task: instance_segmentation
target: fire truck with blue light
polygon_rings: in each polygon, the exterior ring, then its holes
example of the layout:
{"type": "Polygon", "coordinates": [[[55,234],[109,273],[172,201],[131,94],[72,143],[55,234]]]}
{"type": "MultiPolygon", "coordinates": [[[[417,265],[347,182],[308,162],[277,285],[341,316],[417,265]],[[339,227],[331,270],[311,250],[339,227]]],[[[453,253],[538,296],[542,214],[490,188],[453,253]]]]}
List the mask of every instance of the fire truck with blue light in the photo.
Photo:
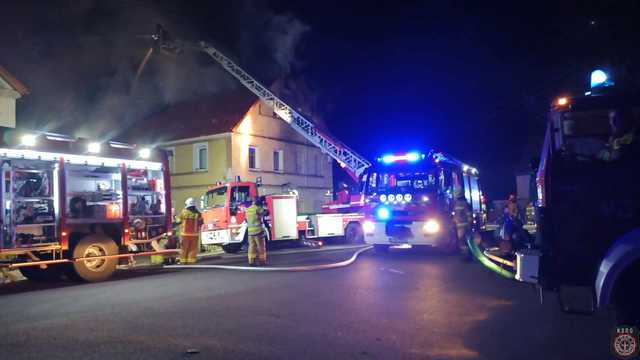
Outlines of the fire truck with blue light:
{"type": "Polygon", "coordinates": [[[638,167],[640,155],[638,132],[640,125],[640,90],[636,83],[621,83],[628,78],[614,79],[604,68],[591,72],[591,88],[584,94],[573,96],[563,96],[554,101],[549,112],[546,132],[536,177],[538,197],[537,202],[537,237],[534,242],[518,249],[513,256],[497,256],[488,249],[474,252],[484,264],[502,274],[523,282],[537,284],[540,288],[558,292],[563,310],[571,312],[590,312],[612,308],[616,310],[619,322],[638,325],[640,321],[640,223],[640,189],[638,185],[638,167]]]}
{"type": "Polygon", "coordinates": [[[361,180],[365,204],[363,211],[365,219],[362,225],[366,242],[374,245],[376,249],[385,251],[391,246],[409,247],[419,245],[435,246],[448,251],[455,251],[457,242],[455,227],[452,218],[456,194],[464,194],[473,211],[474,226],[479,227],[483,226],[483,216],[484,208],[478,177],[478,170],[441,152],[432,151],[428,153],[412,152],[404,154],[390,154],[379,158],[376,164],[367,169],[361,180]]]}
{"type": "Polygon", "coordinates": [[[120,260],[130,260],[137,256],[175,255],[177,250],[163,250],[159,242],[171,235],[171,206],[169,170],[165,152],[114,141],[100,143],[58,134],[41,132],[26,132],[2,128],[0,132],[0,205],[2,203],[0,241],[0,267],[6,269],[19,269],[26,278],[38,281],[55,280],[65,276],[91,282],[106,280],[113,274],[120,260]]]}
{"type": "Polygon", "coordinates": [[[237,181],[212,186],[204,196],[202,202],[204,222],[201,233],[202,244],[221,245],[226,252],[238,252],[247,239],[244,218],[244,209],[249,199],[259,195],[265,195],[270,215],[265,224],[268,240],[285,240],[316,239],[332,237],[344,237],[347,242],[365,242],[374,244],[378,249],[385,249],[392,245],[431,245],[450,249],[456,245],[455,232],[451,221],[454,191],[463,191],[471,204],[477,219],[482,219],[481,213],[483,208],[476,169],[440,152],[398,154],[383,156],[374,167],[369,161],[329,134],[319,129],[316,125],[282,100],[222,53],[206,42],[187,42],[171,39],[165,30],[158,26],[154,38],[158,49],[175,54],[187,49],[203,52],[217,62],[243,85],[274,110],[275,114],[311,143],[333,159],[357,182],[362,184],[361,193],[351,198],[348,204],[334,203],[323,206],[323,214],[299,215],[296,206],[296,194],[259,194],[259,183],[237,181]]]}

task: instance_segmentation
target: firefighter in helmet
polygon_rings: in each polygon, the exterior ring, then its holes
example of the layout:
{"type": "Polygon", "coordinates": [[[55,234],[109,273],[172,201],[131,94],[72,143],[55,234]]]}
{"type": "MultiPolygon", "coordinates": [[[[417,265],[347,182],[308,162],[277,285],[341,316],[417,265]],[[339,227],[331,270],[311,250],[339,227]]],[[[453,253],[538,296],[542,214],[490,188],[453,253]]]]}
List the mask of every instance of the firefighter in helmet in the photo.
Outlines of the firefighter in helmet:
{"type": "Polygon", "coordinates": [[[197,262],[199,229],[202,224],[202,217],[196,206],[195,200],[192,198],[188,198],[185,202],[185,206],[179,216],[181,247],[181,255],[180,260],[182,264],[192,264],[197,262]]]}
{"type": "Polygon", "coordinates": [[[264,197],[257,197],[252,200],[252,205],[245,210],[247,224],[248,238],[249,243],[248,252],[248,262],[250,266],[262,265],[266,265],[267,261],[267,257],[263,219],[267,212],[264,206],[264,197]]]}
{"type": "Polygon", "coordinates": [[[464,260],[470,259],[470,253],[467,242],[467,238],[470,234],[473,217],[471,207],[461,190],[460,192],[456,192],[456,198],[454,202],[454,215],[453,220],[456,226],[456,230],[459,250],[464,260]]]}

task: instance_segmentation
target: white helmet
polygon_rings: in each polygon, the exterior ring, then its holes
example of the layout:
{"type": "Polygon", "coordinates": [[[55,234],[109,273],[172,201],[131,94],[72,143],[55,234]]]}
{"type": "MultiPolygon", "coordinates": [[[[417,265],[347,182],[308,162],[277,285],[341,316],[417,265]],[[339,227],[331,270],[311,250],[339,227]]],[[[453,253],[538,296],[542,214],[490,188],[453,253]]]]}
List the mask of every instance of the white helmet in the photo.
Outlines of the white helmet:
{"type": "Polygon", "coordinates": [[[190,197],[185,200],[185,208],[192,207],[196,206],[196,203],[194,198],[190,197]]]}

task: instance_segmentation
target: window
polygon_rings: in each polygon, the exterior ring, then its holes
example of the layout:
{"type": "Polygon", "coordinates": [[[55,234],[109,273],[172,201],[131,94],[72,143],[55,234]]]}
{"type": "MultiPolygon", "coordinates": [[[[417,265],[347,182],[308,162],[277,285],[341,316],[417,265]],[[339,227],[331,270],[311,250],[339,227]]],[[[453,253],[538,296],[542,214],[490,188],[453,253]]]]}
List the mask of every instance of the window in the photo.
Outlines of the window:
{"type": "Polygon", "coordinates": [[[322,174],[322,160],[323,160],[321,155],[315,154],[314,156],[314,160],[315,160],[313,165],[314,167],[314,171],[313,175],[321,176],[322,174]]]}
{"type": "Polygon", "coordinates": [[[165,149],[167,154],[169,167],[170,173],[174,173],[176,172],[175,165],[175,148],[171,147],[173,148],[167,148],[165,149]]]}
{"type": "Polygon", "coordinates": [[[284,172],[283,155],[283,151],[281,150],[277,150],[273,152],[273,170],[276,172],[284,172]]]}
{"type": "Polygon", "coordinates": [[[193,145],[194,163],[194,171],[200,171],[207,170],[208,166],[208,143],[198,143],[193,145]]]}
{"type": "Polygon", "coordinates": [[[259,169],[259,163],[258,148],[254,146],[249,146],[249,151],[248,153],[249,159],[248,158],[249,163],[249,169],[259,169]]]}
{"type": "Polygon", "coordinates": [[[222,187],[210,190],[206,194],[204,198],[204,208],[217,208],[224,207],[226,203],[227,197],[227,187],[222,187]]]}

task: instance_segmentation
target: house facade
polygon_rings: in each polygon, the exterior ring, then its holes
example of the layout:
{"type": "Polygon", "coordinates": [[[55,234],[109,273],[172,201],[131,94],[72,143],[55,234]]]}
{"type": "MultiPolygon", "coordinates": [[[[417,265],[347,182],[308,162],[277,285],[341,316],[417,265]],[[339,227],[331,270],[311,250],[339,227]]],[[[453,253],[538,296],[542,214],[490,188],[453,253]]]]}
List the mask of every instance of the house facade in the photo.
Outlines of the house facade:
{"type": "Polygon", "coordinates": [[[0,126],[11,128],[16,128],[16,100],[29,93],[27,88],[4,68],[0,65],[0,126]]]}
{"type": "MultiPolygon", "coordinates": [[[[186,132],[197,136],[181,136],[173,140],[163,142],[161,146],[167,150],[170,156],[172,200],[175,211],[182,209],[185,200],[190,197],[198,199],[207,191],[209,186],[219,182],[232,181],[238,177],[246,181],[254,181],[258,178],[262,179],[261,195],[288,192],[298,193],[298,212],[303,213],[320,212],[321,205],[330,199],[333,179],[331,159],[275,115],[268,105],[252,97],[250,104],[241,115],[236,115],[228,108],[229,102],[222,104],[219,97],[216,101],[222,105],[218,108],[210,104],[196,116],[199,120],[177,113],[170,116],[176,122],[182,115],[185,128],[192,127],[196,130],[186,132]]],[[[162,122],[166,123],[169,119],[163,118],[162,122]]]]}

